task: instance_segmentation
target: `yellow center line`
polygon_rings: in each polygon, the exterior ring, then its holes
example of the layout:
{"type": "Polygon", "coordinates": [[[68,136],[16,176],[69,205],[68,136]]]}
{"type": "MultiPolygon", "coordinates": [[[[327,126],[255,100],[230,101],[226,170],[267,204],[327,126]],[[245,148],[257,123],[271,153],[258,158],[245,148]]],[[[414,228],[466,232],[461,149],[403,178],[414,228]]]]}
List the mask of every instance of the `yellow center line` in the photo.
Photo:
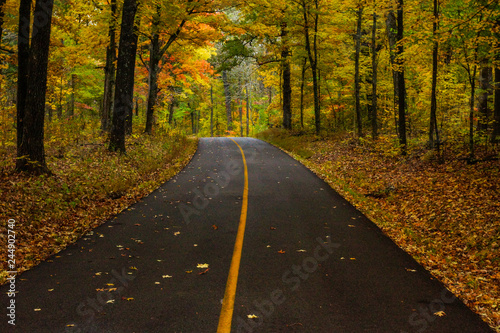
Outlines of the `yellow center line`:
{"type": "Polygon", "coordinates": [[[235,140],[231,139],[238,147],[240,149],[243,161],[244,169],[244,188],[242,206],[240,220],[238,229],[229,272],[220,316],[218,326],[217,333],[229,333],[231,330],[231,325],[233,314],[235,297],[239,272],[244,235],[246,224],[248,205],[248,169],[244,153],[242,148],[235,140]]]}

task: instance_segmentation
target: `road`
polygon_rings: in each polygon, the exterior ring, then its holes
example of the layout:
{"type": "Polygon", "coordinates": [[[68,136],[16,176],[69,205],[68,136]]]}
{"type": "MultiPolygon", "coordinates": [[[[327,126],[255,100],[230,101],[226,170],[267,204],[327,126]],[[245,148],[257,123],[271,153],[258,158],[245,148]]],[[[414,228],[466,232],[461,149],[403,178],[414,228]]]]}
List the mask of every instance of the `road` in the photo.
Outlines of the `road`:
{"type": "Polygon", "coordinates": [[[199,149],[190,164],[180,173],[153,193],[45,262],[16,278],[15,326],[7,324],[8,284],[1,287],[3,312],[0,332],[220,332],[454,332],[492,332],[483,321],[386,236],[368,219],[305,167],[278,149],[259,140],[247,138],[205,138],[200,140],[199,149]],[[248,185],[245,196],[245,180],[248,185]]]}

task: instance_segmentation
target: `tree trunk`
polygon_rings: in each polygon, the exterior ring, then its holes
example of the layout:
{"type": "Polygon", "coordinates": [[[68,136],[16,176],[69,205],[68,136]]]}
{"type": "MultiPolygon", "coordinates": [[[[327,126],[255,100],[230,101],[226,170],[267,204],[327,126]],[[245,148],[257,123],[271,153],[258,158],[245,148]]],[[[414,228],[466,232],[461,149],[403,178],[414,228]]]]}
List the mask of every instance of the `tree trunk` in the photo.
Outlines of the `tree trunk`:
{"type": "Polygon", "coordinates": [[[47,70],[50,41],[53,4],[53,0],[37,0],[35,5],[34,14],[34,24],[31,49],[29,53],[29,76],[26,95],[23,125],[23,135],[21,143],[18,149],[18,157],[16,167],[17,171],[25,171],[35,173],[42,173],[49,172],[45,161],[44,140],[44,127],[45,105],[47,82],[47,70]],[[39,22],[44,22],[44,24],[39,24],[39,22]]]}
{"type": "Polygon", "coordinates": [[[403,17],[404,0],[398,0],[397,21],[398,28],[397,29],[397,58],[398,72],[397,70],[398,78],[398,112],[399,142],[401,149],[401,154],[406,156],[407,150],[406,125],[406,92],[405,85],[404,66],[403,55],[404,49],[402,43],[403,38],[404,34],[403,17]]]}
{"type": "Polygon", "coordinates": [[[157,101],[158,91],[158,77],[160,57],[160,43],[158,30],[159,28],[161,7],[157,4],[157,11],[155,16],[153,19],[153,33],[150,45],[149,79],[149,87],[148,100],[146,114],[146,122],[145,133],[150,134],[152,133],[152,131],[154,120],[154,109],[156,105],[157,101]]]}
{"type": "Polygon", "coordinates": [[[211,84],[210,91],[210,99],[211,103],[210,112],[210,134],[212,138],[214,135],[213,127],[214,123],[213,124],[214,108],[214,104],[213,91],[213,87],[211,84]]]}
{"type": "Polygon", "coordinates": [[[478,122],[477,127],[478,131],[487,131],[490,118],[488,104],[488,100],[490,93],[491,89],[492,73],[492,68],[485,64],[480,68],[479,83],[479,88],[481,92],[478,97],[478,103],[477,107],[479,112],[478,122]]]}
{"type": "Polygon", "coordinates": [[[304,57],[303,64],[302,63],[301,79],[300,98],[300,121],[301,127],[303,130],[304,126],[304,114],[304,97],[305,79],[307,60],[308,59],[304,57]]]}
{"type": "Polygon", "coordinates": [[[75,97],[76,81],[77,77],[76,74],[72,74],[71,77],[70,87],[71,89],[70,99],[68,107],[67,114],[68,117],[72,117],[74,116],[75,104],[75,97]]]}
{"type": "Polygon", "coordinates": [[[493,130],[491,140],[494,143],[498,143],[500,134],[500,68],[495,68],[495,72],[494,70],[495,75],[494,106],[494,117],[493,130]]]}
{"type": "Polygon", "coordinates": [[[116,79],[116,91],[114,101],[112,128],[110,138],[109,150],[124,153],[126,152],[125,141],[127,117],[132,114],[133,106],[134,73],[137,47],[138,35],[134,25],[138,4],[136,0],[125,0],[123,7],[123,11],[117,68],[116,79]]]}
{"type": "Polygon", "coordinates": [[[357,131],[357,137],[363,137],[362,124],[361,114],[360,95],[360,90],[359,65],[360,55],[361,37],[362,17],[363,7],[361,7],[356,11],[357,17],[357,25],[355,47],[355,104],[355,108],[357,131]]]}
{"type": "Polygon", "coordinates": [[[248,138],[249,134],[249,128],[250,110],[250,106],[249,101],[250,99],[248,89],[248,85],[246,88],[246,135],[248,138]]]}
{"type": "Polygon", "coordinates": [[[230,86],[228,77],[226,71],[223,71],[222,74],[223,83],[224,87],[225,99],[226,114],[227,120],[227,131],[232,131],[232,117],[231,102],[232,104],[231,97],[230,86]]]}
{"type": "Polygon", "coordinates": [[[17,143],[18,151],[17,158],[21,157],[19,148],[22,144],[23,138],[23,130],[25,110],[26,95],[28,87],[28,77],[29,65],[30,47],[29,43],[30,39],[30,27],[31,5],[31,0],[21,0],[19,10],[18,48],[18,72],[17,95],[17,143]]]}
{"type": "Polygon", "coordinates": [[[0,44],[1,46],[3,32],[4,14],[4,9],[6,1],[7,0],[0,0],[0,44]]]}
{"type": "Polygon", "coordinates": [[[377,51],[376,37],[377,23],[377,15],[375,11],[373,13],[372,38],[372,98],[372,112],[371,116],[372,128],[372,137],[374,140],[378,139],[378,117],[377,112],[378,114],[377,105],[377,76],[378,72],[377,51]]]}
{"type": "Polygon", "coordinates": [[[118,17],[117,16],[117,0],[111,0],[111,15],[108,34],[109,38],[109,44],[106,50],[105,82],[103,106],[101,118],[101,131],[107,132],[110,130],[111,114],[113,107],[113,102],[115,86],[115,78],[116,70],[115,66],[116,56],[116,34],[118,17]]]}
{"type": "Polygon", "coordinates": [[[309,18],[308,20],[309,11],[306,4],[304,0],[302,2],[304,22],[305,45],[311,67],[313,82],[314,111],[315,119],[315,128],[316,134],[320,134],[320,115],[319,92],[318,86],[317,63],[317,35],[319,15],[318,10],[318,4],[317,0],[315,2],[316,11],[314,15],[314,36],[312,46],[311,45],[309,33],[309,18]]]}
{"type": "Polygon", "coordinates": [[[283,44],[283,49],[281,53],[282,65],[282,75],[283,79],[282,84],[282,90],[283,102],[282,106],[283,110],[283,128],[289,130],[292,128],[291,100],[292,91],[291,86],[291,72],[289,56],[290,52],[288,45],[287,37],[288,33],[287,28],[287,23],[283,22],[281,25],[281,36],[283,44]]]}
{"type": "Polygon", "coordinates": [[[436,89],[437,83],[438,61],[438,46],[439,48],[437,37],[437,25],[439,16],[438,5],[438,0],[434,0],[434,11],[433,34],[434,40],[433,47],[432,70],[432,77],[431,100],[430,120],[429,133],[429,143],[432,149],[434,146],[434,133],[436,136],[437,146],[439,152],[439,136],[437,122],[437,94],[436,89]]]}
{"type": "Polygon", "coordinates": [[[173,98],[169,107],[169,117],[168,121],[169,125],[172,125],[173,121],[174,110],[175,104],[176,103],[174,98],[173,98]]]}
{"type": "Polygon", "coordinates": [[[396,16],[392,10],[387,13],[386,28],[389,43],[389,47],[390,61],[392,68],[393,83],[394,101],[393,99],[394,107],[394,113],[395,127],[396,133],[399,133],[398,123],[397,108],[398,104],[399,106],[398,97],[399,86],[398,81],[398,73],[396,61],[396,57],[397,29],[397,25],[396,16]]]}
{"type": "Polygon", "coordinates": [[[477,69],[477,65],[474,65],[472,75],[469,70],[469,79],[471,86],[471,94],[469,104],[470,108],[469,117],[469,147],[470,153],[469,160],[472,161],[475,159],[474,142],[474,113],[475,87],[476,81],[475,81],[477,69]]]}

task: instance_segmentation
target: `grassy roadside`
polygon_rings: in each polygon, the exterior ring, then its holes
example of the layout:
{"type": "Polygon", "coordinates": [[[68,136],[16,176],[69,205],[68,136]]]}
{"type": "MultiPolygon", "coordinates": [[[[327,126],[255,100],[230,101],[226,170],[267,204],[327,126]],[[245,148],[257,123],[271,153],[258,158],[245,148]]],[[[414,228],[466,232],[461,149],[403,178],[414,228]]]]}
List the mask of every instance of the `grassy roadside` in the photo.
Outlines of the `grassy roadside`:
{"type": "Polygon", "coordinates": [[[437,164],[425,150],[414,150],[405,158],[398,156],[389,138],[383,138],[376,144],[366,140],[359,141],[346,138],[325,138],[309,135],[295,135],[276,130],[269,130],[257,135],[262,139],[282,149],[301,162],[323,179],[373,221],[402,248],[410,254],[487,322],[495,331],[500,332],[500,204],[498,200],[500,193],[500,163],[496,161],[483,162],[468,166],[465,161],[449,158],[444,164],[437,164]]]}
{"type": "Polygon", "coordinates": [[[22,272],[32,267],[71,244],[88,231],[94,228],[151,192],[177,173],[190,161],[197,148],[197,139],[175,134],[150,136],[144,135],[131,137],[127,144],[127,155],[121,155],[107,152],[105,139],[92,137],[91,141],[68,144],[64,142],[53,142],[47,149],[48,166],[55,176],[27,176],[13,172],[14,148],[6,149],[0,155],[0,236],[2,265],[0,273],[0,284],[5,282],[7,267],[7,219],[15,219],[16,247],[15,258],[17,272],[22,272]]]}

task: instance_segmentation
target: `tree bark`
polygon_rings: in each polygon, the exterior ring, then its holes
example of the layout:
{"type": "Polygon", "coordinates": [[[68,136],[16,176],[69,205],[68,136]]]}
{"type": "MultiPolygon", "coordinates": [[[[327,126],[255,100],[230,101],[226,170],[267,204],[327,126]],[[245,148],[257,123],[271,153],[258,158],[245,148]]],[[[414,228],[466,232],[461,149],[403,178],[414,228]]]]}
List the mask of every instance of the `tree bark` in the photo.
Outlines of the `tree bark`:
{"type": "Polygon", "coordinates": [[[491,89],[492,73],[492,68],[486,64],[480,68],[479,83],[479,89],[481,89],[481,92],[478,97],[478,104],[477,106],[479,113],[477,128],[478,131],[487,131],[490,118],[489,110],[488,105],[488,100],[490,93],[491,89]]]}
{"type": "Polygon", "coordinates": [[[469,104],[470,109],[469,116],[469,149],[470,153],[469,160],[472,161],[475,159],[474,134],[474,113],[475,87],[476,81],[475,81],[477,69],[477,65],[474,65],[472,74],[469,70],[469,79],[471,86],[471,92],[469,104]]]}
{"type": "Polygon", "coordinates": [[[232,116],[231,103],[232,105],[229,80],[226,71],[223,71],[222,74],[223,83],[224,87],[225,99],[226,114],[227,120],[227,131],[232,131],[232,116]]]}
{"type": "Polygon", "coordinates": [[[289,58],[290,50],[287,44],[287,37],[288,33],[287,28],[287,23],[283,22],[281,25],[281,36],[283,43],[283,49],[281,53],[282,65],[282,75],[283,79],[282,83],[283,105],[282,103],[283,115],[283,128],[288,130],[292,130],[291,97],[292,93],[291,84],[291,73],[290,62],[289,58]]]}
{"type": "Polygon", "coordinates": [[[377,15],[375,11],[373,13],[372,38],[372,98],[372,115],[371,119],[372,125],[372,137],[374,140],[378,139],[378,106],[377,83],[378,69],[377,54],[378,50],[376,42],[377,19],[377,15]]]}
{"type": "Polygon", "coordinates": [[[388,12],[386,22],[386,29],[389,43],[389,47],[390,61],[392,68],[393,83],[394,101],[393,99],[394,107],[394,113],[395,127],[396,133],[400,133],[399,132],[397,109],[398,104],[399,106],[398,97],[399,86],[398,81],[398,72],[396,68],[396,55],[397,33],[397,20],[395,15],[392,10],[388,12]]]}
{"type": "Polygon", "coordinates": [[[133,106],[134,73],[137,47],[138,35],[134,25],[138,4],[137,0],[125,0],[123,7],[123,11],[117,68],[116,79],[116,91],[114,101],[112,128],[110,138],[109,150],[124,153],[126,152],[125,141],[127,119],[132,114],[133,106]]]}
{"type": "Polygon", "coordinates": [[[113,107],[113,99],[115,87],[115,78],[116,70],[115,66],[116,58],[116,34],[118,17],[117,16],[117,0],[111,0],[111,15],[108,34],[109,38],[109,44],[106,50],[105,82],[103,106],[101,118],[101,131],[107,132],[110,130],[111,114],[113,107]]]}
{"type": "Polygon", "coordinates": [[[6,1],[7,0],[0,0],[0,44],[1,46],[3,32],[4,14],[4,9],[6,1]]]}
{"type": "Polygon", "coordinates": [[[23,130],[25,110],[26,94],[27,93],[30,49],[30,30],[31,0],[21,0],[19,10],[18,48],[18,71],[17,94],[17,143],[18,151],[17,158],[21,157],[19,149],[23,140],[23,130]]]}
{"type": "Polygon", "coordinates": [[[432,149],[435,144],[434,137],[434,133],[436,136],[437,148],[439,152],[439,136],[437,122],[437,90],[436,92],[437,84],[438,60],[438,48],[439,46],[437,38],[437,26],[439,15],[438,4],[438,0],[434,0],[434,11],[433,34],[434,40],[433,44],[432,77],[431,100],[430,120],[429,133],[429,143],[432,149]]]}
{"type": "Polygon", "coordinates": [[[150,45],[149,79],[149,85],[148,100],[146,114],[146,122],[145,133],[150,134],[152,133],[152,131],[154,120],[154,109],[156,105],[157,101],[158,91],[158,81],[159,63],[161,58],[160,53],[160,44],[159,35],[158,31],[160,23],[160,18],[161,8],[158,4],[156,14],[153,18],[152,28],[153,32],[150,45]]]}
{"type": "Polygon", "coordinates": [[[494,117],[493,130],[491,140],[494,143],[498,143],[500,134],[500,68],[495,68],[494,72],[495,76],[495,80],[494,101],[494,117]]]}
{"type": "Polygon", "coordinates": [[[304,126],[304,97],[305,79],[307,60],[308,59],[304,57],[303,63],[302,66],[301,77],[300,96],[300,121],[301,127],[303,130],[304,126]]]}
{"type": "Polygon", "coordinates": [[[398,116],[399,138],[399,142],[401,149],[401,154],[406,156],[407,152],[406,121],[406,98],[405,79],[403,55],[404,49],[402,43],[404,33],[403,18],[404,0],[398,0],[397,21],[397,44],[397,63],[398,67],[397,71],[398,77],[398,116]]]}
{"type": "Polygon", "coordinates": [[[213,86],[211,84],[210,91],[210,99],[211,103],[210,112],[210,134],[212,138],[214,135],[213,126],[214,106],[213,90],[213,86]]]}
{"type": "Polygon", "coordinates": [[[33,30],[31,47],[29,53],[29,60],[28,81],[24,108],[23,131],[21,143],[18,147],[18,157],[16,167],[17,171],[24,171],[34,173],[45,173],[50,172],[46,164],[44,146],[44,127],[45,103],[47,84],[47,69],[49,52],[51,29],[53,6],[53,0],[37,0],[35,5],[33,30]]]}
{"type": "Polygon", "coordinates": [[[361,5],[356,12],[357,16],[357,25],[355,41],[355,102],[355,108],[357,136],[359,137],[363,137],[362,124],[361,114],[360,95],[360,87],[359,68],[360,56],[361,36],[362,18],[363,8],[361,5]]]}
{"type": "Polygon", "coordinates": [[[70,86],[71,90],[70,99],[68,107],[67,114],[68,117],[72,117],[74,116],[75,104],[75,94],[77,75],[75,74],[71,74],[71,79],[70,86]]]}
{"type": "Polygon", "coordinates": [[[318,2],[319,1],[315,0],[316,13],[314,15],[314,34],[312,46],[311,45],[310,37],[309,32],[309,17],[308,19],[309,12],[308,8],[304,0],[300,3],[302,4],[304,21],[305,45],[311,67],[313,82],[314,111],[315,119],[315,128],[316,134],[320,134],[320,115],[319,92],[318,86],[317,63],[317,36],[319,15],[318,10],[318,2]]]}
{"type": "Polygon", "coordinates": [[[246,88],[246,135],[248,138],[249,134],[249,122],[251,109],[250,108],[250,98],[248,89],[248,85],[246,88]]]}

